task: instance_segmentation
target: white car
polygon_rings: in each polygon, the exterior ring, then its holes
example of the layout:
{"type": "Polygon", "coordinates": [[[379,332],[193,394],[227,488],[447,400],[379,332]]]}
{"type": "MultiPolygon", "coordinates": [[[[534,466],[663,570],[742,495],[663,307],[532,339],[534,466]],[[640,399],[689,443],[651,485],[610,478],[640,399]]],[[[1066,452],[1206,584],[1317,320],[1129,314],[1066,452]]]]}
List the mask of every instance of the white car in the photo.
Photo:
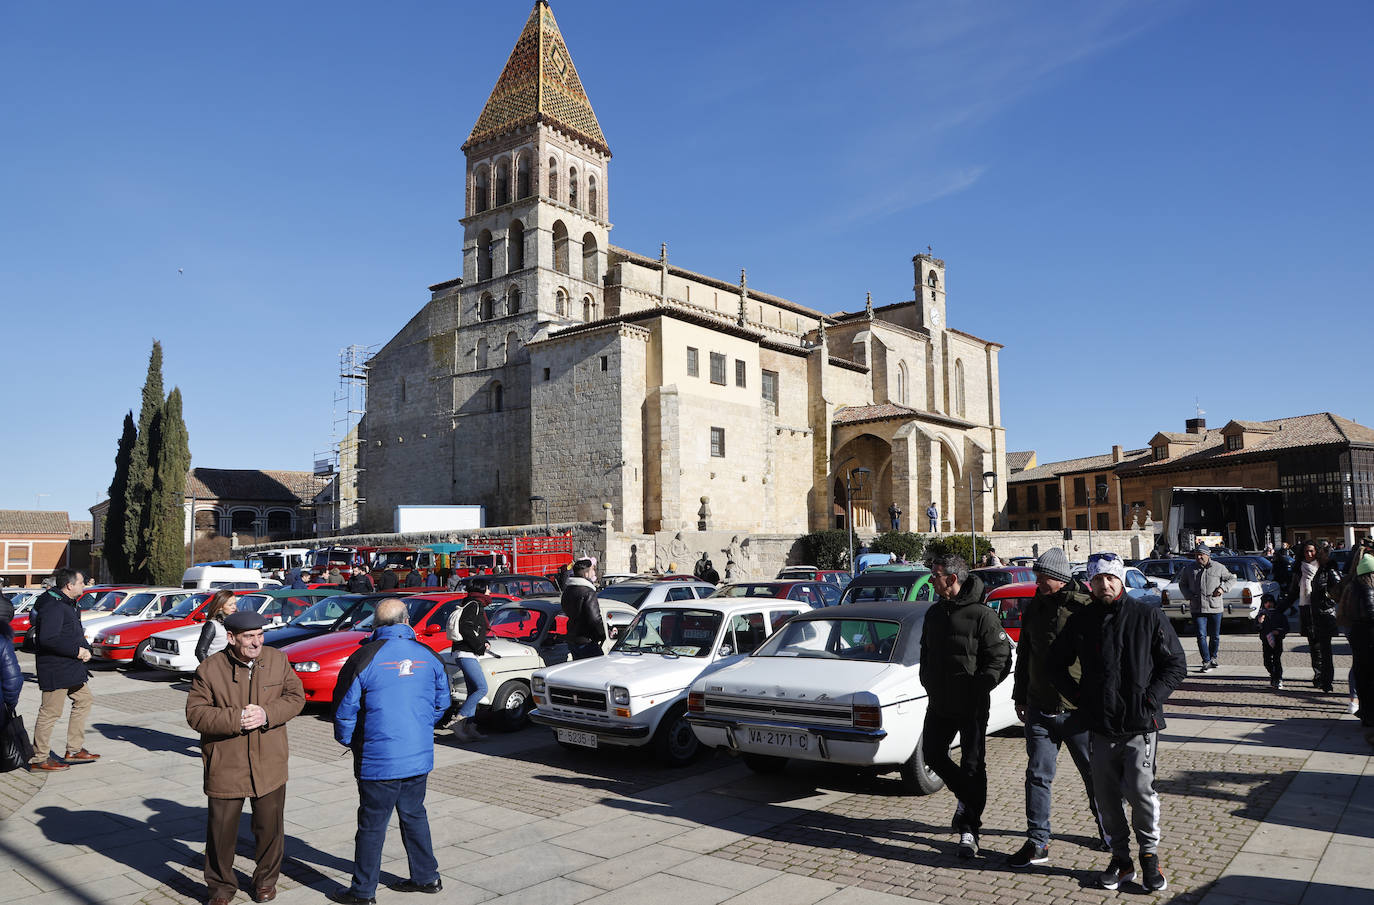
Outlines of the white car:
{"type": "MultiPolygon", "coordinates": [[[[1131,566],[1126,568],[1126,574],[1123,584],[1126,595],[1136,601],[1157,607],[1161,605],[1161,596],[1160,589],[1164,583],[1159,579],[1152,579],[1148,577],[1137,567],[1131,566]]],[[[1074,571],[1072,575],[1087,587],[1089,580],[1086,567],[1074,571]]]]}
{"type": "Polygon", "coordinates": [[[635,610],[667,601],[688,601],[708,597],[716,591],[716,586],[704,582],[683,580],[653,581],[631,579],[604,587],[598,593],[598,602],[603,606],[610,602],[626,603],[635,610]]]}
{"type": "Polygon", "coordinates": [[[778,626],[809,607],[795,601],[773,598],[710,598],[705,600],[669,602],[641,609],[611,651],[604,656],[571,662],[536,671],[531,679],[536,708],[530,714],[531,721],[555,729],[558,742],[569,749],[653,745],[660,759],[673,766],[689,763],[701,748],[686,718],[688,690],[697,679],[734,662],[758,647],[778,626]]]}
{"type": "MultiPolygon", "coordinates": [[[[903,788],[916,794],[930,794],[944,784],[925,764],[920,745],[928,697],[919,681],[920,635],[930,603],[855,603],[803,613],[791,620],[751,655],[695,681],[690,692],[688,720],[701,744],[741,754],[747,766],[761,773],[782,770],[788,758],[900,773],[903,788]]],[[[1017,724],[1009,676],[992,692],[989,733],[1017,724]]]]}
{"type": "Polygon", "coordinates": [[[192,590],[173,588],[144,588],[129,593],[112,613],[82,620],[82,628],[87,642],[94,643],[97,632],[127,622],[161,617],[186,598],[196,593],[192,590]]]}
{"type": "Polygon", "coordinates": [[[80,617],[83,623],[90,620],[109,616],[118,608],[129,595],[147,589],[138,587],[112,589],[91,597],[90,605],[80,610],[80,617]]]}
{"type": "MultiPolygon", "coordinates": [[[[194,673],[199,664],[194,652],[204,623],[196,622],[150,635],[148,648],[142,654],[143,662],[152,667],[172,672],[194,673]]],[[[284,624],[284,617],[293,618],[313,599],[336,595],[338,591],[301,590],[294,592],[299,598],[294,598],[283,592],[247,592],[235,596],[236,607],[241,611],[250,610],[268,617],[268,630],[284,624]]],[[[193,594],[199,602],[217,592],[204,591],[193,594]]]]}
{"type": "MultiPolygon", "coordinates": [[[[1214,561],[1224,565],[1235,578],[1231,588],[1223,594],[1223,621],[1248,619],[1252,622],[1257,618],[1264,594],[1272,594],[1277,602],[1280,598],[1280,585],[1267,576],[1264,567],[1256,562],[1261,557],[1223,556],[1214,557],[1214,561]]],[[[1161,605],[1168,616],[1173,620],[1188,621],[1192,619],[1189,601],[1181,591],[1179,584],[1180,571],[1173,580],[1164,585],[1160,593],[1161,605]]]]}
{"type": "MultiPolygon", "coordinates": [[[[531,704],[531,678],[538,669],[567,660],[568,652],[565,639],[565,620],[558,600],[535,598],[501,605],[492,611],[489,652],[477,658],[486,677],[487,691],[479,703],[487,708],[490,719],[508,732],[526,725],[531,704]]],[[[611,601],[600,601],[600,608],[607,637],[604,647],[609,649],[637,614],[633,606],[611,601]]],[[[452,673],[451,700],[460,704],[468,699],[466,683],[460,671],[452,673]]],[[[454,658],[450,652],[440,656],[450,664],[454,658]]]]}

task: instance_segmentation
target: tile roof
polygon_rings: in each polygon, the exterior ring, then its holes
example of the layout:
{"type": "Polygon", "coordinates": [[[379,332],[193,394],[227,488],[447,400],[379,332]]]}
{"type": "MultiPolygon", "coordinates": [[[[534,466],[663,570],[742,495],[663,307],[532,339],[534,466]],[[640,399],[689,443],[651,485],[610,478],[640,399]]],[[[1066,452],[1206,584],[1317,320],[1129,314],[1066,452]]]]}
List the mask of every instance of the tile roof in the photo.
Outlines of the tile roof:
{"type": "Polygon", "coordinates": [[[1015,451],[1006,453],[1006,459],[1009,471],[1013,473],[1024,471],[1029,463],[1035,458],[1036,454],[1034,450],[1028,451],[1015,451]]]}
{"type": "Polygon", "coordinates": [[[834,413],[831,424],[838,425],[851,424],[896,419],[918,419],[963,428],[971,428],[976,426],[973,422],[940,413],[929,412],[891,403],[862,406],[843,406],[834,413]]]}
{"type": "Polygon", "coordinates": [[[1263,437],[1239,450],[1227,450],[1222,429],[1207,430],[1204,434],[1185,435],[1198,439],[1197,445],[1184,454],[1161,460],[1147,461],[1133,465],[1129,470],[1136,471],[1182,465],[1202,465],[1217,461],[1230,461],[1239,457],[1257,455],[1304,447],[1343,444],[1374,445],[1374,430],[1344,417],[1323,412],[1300,416],[1245,423],[1257,425],[1257,432],[1266,433],[1263,437]]]}
{"type": "Polygon", "coordinates": [[[463,147],[465,149],[523,126],[540,122],[550,122],[607,154],[609,149],[552,12],[545,0],[540,0],[535,5],[479,118],[463,147]]]}
{"type": "Polygon", "coordinates": [[[55,534],[65,536],[69,535],[69,521],[67,512],[47,510],[0,510],[0,533],[28,535],[37,534],[55,534]]]}
{"type": "Polygon", "coordinates": [[[69,535],[71,539],[86,541],[91,540],[93,536],[93,524],[92,520],[69,520],[69,535]]]}
{"type": "Polygon", "coordinates": [[[187,497],[193,495],[202,500],[214,499],[294,502],[312,499],[327,482],[308,471],[276,471],[272,470],[195,468],[189,473],[186,490],[187,497]]]}
{"type": "Polygon", "coordinates": [[[1009,482],[1028,482],[1051,479],[1060,475],[1095,469],[1116,467],[1148,459],[1151,452],[1149,448],[1124,451],[1122,463],[1116,463],[1112,452],[1099,455],[1048,463],[1009,476],[1009,482]]]}

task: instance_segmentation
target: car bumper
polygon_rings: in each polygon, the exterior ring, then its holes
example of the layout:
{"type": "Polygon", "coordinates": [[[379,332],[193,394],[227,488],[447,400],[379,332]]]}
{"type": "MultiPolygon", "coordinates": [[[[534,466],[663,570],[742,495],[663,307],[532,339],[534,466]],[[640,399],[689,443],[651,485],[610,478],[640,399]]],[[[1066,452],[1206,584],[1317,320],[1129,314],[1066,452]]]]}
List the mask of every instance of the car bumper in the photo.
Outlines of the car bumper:
{"type": "Polygon", "coordinates": [[[889,738],[886,730],[820,725],[776,720],[764,721],[743,720],[706,714],[689,714],[687,718],[700,742],[710,747],[724,748],[736,753],[763,754],[805,760],[860,766],[877,765],[886,761],[882,754],[883,742],[889,738]],[[778,733],[793,737],[802,736],[815,742],[804,747],[784,747],[761,740],[778,733]]]}
{"type": "Polygon", "coordinates": [[[143,653],[143,660],[148,666],[169,672],[188,673],[193,672],[198,668],[198,663],[193,656],[189,657],[182,655],[149,649],[143,653]]]}
{"type": "Polygon", "coordinates": [[[121,661],[132,661],[135,649],[135,645],[124,646],[92,645],[92,658],[98,660],[121,661]]]}
{"type": "Polygon", "coordinates": [[[535,708],[529,712],[530,722],[556,729],[565,729],[588,733],[596,736],[599,742],[609,745],[634,746],[645,744],[652,733],[652,727],[644,724],[625,723],[621,724],[594,723],[556,715],[535,708]]]}
{"type": "Polygon", "coordinates": [[[325,676],[320,673],[305,673],[297,672],[296,674],[301,681],[305,698],[308,703],[332,703],[334,688],[337,681],[337,673],[325,676]]]}

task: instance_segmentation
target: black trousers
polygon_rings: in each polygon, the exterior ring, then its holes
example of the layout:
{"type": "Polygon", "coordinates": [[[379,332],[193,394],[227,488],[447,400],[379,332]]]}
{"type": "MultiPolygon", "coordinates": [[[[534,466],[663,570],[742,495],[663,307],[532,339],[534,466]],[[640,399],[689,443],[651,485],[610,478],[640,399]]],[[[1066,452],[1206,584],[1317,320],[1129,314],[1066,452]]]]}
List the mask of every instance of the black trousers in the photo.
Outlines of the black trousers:
{"type": "Polygon", "coordinates": [[[1301,629],[1308,642],[1309,655],[1314,675],[1314,685],[1319,688],[1330,688],[1334,682],[1334,665],[1332,657],[1331,634],[1320,614],[1313,614],[1311,606],[1299,608],[1301,629]]]}
{"type": "MultiPolygon", "coordinates": [[[[245,799],[210,798],[208,807],[205,876],[210,898],[221,896],[232,897],[238,888],[233,866],[240,819],[245,799]]],[[[284,807],[286,790],[284,784],[277,789],[256,798],[247,799],[252,805],[251,828],[256,844],[255,857],[256,867],[252,881],[252,890],[276,886],[284,856],[284,807]]]]}
{"type": "Polygon", "coordinates": [[[1260,641],[1264,666],[1271,679],[1281,681],[1283,677],[1283,669],[1281,660],[1283,652],[1284,637],[1280,635],[1275,635],[1275,643],[1271,648],[1264,635],[1260,635],[1260,641]]]}
{"type": "Polygon", "coordinates": [[[1354,689],[1359,701],[1359,714],[1363,727],[1374,727],[1374,625],[1366,622],[1357,622],[1349,629],[1348,640],[1353,654],[1353,669],[1354,689]]]}
{"type": "Polygon", "coordinates": [[[964,806],[960,829],[976,833],[981,826],[981,816],[986,806],[987,792],[987,776],[985,760],[985,739],[989,713],[989,702],[985,699],[982,703],[957,716],[948,716],[927,711],[921,743],[924,761],[945,783],[964,806]],[[960,760],[957,765],[949,756],[949,749],[957,733],[960,738],[960,760]]]}

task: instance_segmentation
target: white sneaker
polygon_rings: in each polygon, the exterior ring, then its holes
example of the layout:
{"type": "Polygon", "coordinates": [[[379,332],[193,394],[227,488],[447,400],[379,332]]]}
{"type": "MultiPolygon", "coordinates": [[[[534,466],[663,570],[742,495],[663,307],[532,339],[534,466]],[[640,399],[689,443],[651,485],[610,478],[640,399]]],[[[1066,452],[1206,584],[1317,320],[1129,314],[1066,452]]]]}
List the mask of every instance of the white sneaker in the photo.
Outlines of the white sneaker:
{"type": "Polygon", "coordinates": [[[1359,703],[1357,698],[1351,698],[1348,707],[1348,712],[1351,716],[1357,714],[1359,707],[1359,703]]]}
{"type": "Polygon", "coordinates": [[[978,838],[976,834],[972,832],[965,831],[960,834],[960,839],[957,848],[958,857],[965,859],[969,859],[977,856],[979,850],[978,843],[978,838]]]}

